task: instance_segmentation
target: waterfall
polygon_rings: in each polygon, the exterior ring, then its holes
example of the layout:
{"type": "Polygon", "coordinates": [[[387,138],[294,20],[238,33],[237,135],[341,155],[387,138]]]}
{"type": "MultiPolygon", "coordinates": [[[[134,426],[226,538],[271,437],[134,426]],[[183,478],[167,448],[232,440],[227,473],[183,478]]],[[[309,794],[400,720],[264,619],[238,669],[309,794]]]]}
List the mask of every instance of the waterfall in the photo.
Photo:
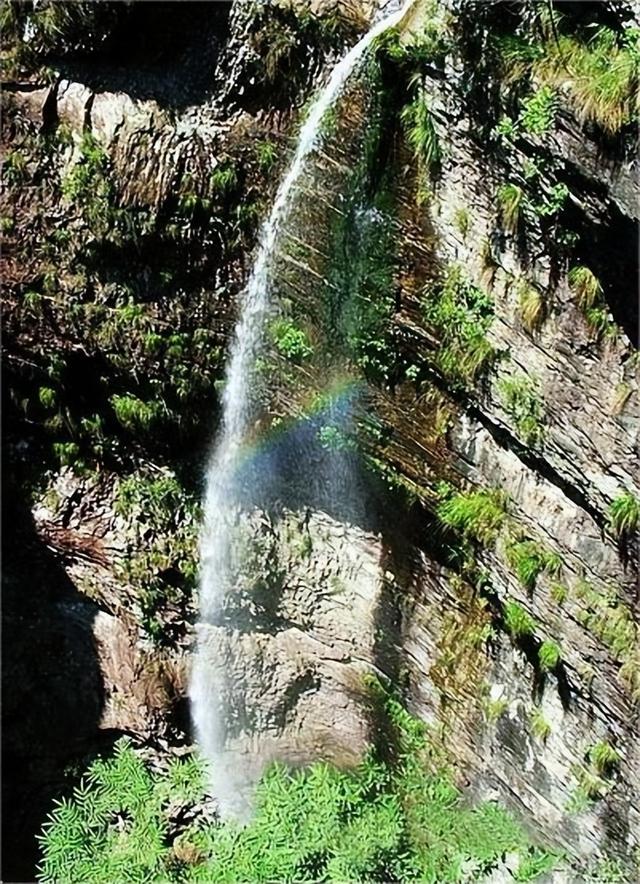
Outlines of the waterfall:
{"type": "Polygon", "coordinates": [[[224,756],[225,722],[223,703],[224,681],[224,661],[216,659],[215,626],[227,588],[232,581],[233,539],[239,506],[241,481],[238,477],[243,447],[255,418],[254,399],[256,361],[263,345],[266,322],[272,310],[271,273],[281,231],[286,221],[309,157],[319,145],[323,120],[340,95],[347,80],[377,36],[400,21],[415,0],[407,0],[403,7],[375,24],[333,69],[329,79],[312,106],[302,127],[293,159],[278,189],[270,215],[263,226],[251,275],[241,299],[241,310],[227,368],[220,432],[207,470],[203,529],[201,539],[200,617],[197,646],[190,688],[192,715],[200,748],[211,765],[212,792],[218,800],[222,813],[239,813],[244,803],[239,796],[242,773],[226,769],[224,756]]]}

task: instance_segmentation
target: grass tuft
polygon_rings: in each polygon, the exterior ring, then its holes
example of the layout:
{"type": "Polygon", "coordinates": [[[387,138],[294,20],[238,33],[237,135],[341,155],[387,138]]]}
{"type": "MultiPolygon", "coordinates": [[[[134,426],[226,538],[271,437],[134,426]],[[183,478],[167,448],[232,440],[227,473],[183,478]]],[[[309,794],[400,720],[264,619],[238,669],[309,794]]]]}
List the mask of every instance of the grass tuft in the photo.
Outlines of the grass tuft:
{"type": "Polygon", "coordinates": [[[527,611],[518,603],[514,601],[507,601],[504,606],[503,611],[504,622],[509,632],[513,638],[518,639],[526,637],[534,634],[536,627],[535,621],[527,611]]]}
{"type": "Polygon", "coordinates": [[[640,504],[637,498],[626,490],[616,497],[609,506],[608,515],[609,524],[616,537],[621,538],[631,535],[636,531],[640,515],[640,504]]]}
{"type": "Polygon", "coordinates": [[[568,276],[569,285],[571,289],[576,296],[578,305],[585,312],[597,305],[601,302],[603,293],[601,285],[598,279],[588,267],[581,265],[576,265],[570,269],[568,276]]]}
{"type": "Polygon", "coordinates": [[[441,501],[436,508],[436,515],[442,524],[482,543],[487,544],[494,541],[506,518],[506,507],[507,497],[503,491],[496,489],[485,489],[474,491],[453,493],[441,501]]]}
{"type": "Polygon", "coordinates": [[[540,327],[545,318],[546,308],[546,304],[544,296],[540,291],[523,278],[518,284],[519,306],[519,311],[522,322],[525,328],[531,333],[540,327]]]}
{"type": "Polygon", "coordinates": [[[498,190],[496,195],[497,199],[500,219],[503,227],[507,232],[516,233],[520,224],[521,214],[523,206],[524,192],[519,186],[513,183],[508,183],[501,186],[498,190]]]}
{"type": "Polygon", "coordinates": [[[555,669],[560,661],[561,657],[560,647],[556,643],[551,640],[546,640],[542,642],[538,651],[538,657],[541,669],[545,672],[551,671],[555,669]]]}

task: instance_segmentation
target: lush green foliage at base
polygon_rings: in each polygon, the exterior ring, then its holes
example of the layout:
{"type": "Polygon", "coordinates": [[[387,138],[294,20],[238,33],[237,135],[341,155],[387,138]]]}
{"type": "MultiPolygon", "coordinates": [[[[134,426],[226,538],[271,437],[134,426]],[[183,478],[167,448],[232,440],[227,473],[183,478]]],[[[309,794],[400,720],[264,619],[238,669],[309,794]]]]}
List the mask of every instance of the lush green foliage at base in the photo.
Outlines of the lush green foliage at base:
{"type": "Polygon", "coordinates": [[[88,775],[71,800],[62,802],[54,811],[42,837],[44,853],[40,879],[48,882],[181,881],[403,881],[450,882],[479,879],[496,866],[506,852],[521,851],[520,880],[532,880],[553,864],[555,856],[530,849],[521,828],[505,810],[491,802],[469,808],[427,738],[423,726],[408,715],[397,702],[385,698],[387,725],[385,753],[374,751],[354,770],[343,772],[321,762],[295,773],[276,765],[265,774],[258,788],[255,817],[249,824],[200,822],[176,824],[176,806],[193,803],[202,795],[202,770],[194,760],[174,761],[164,774],[151,772],[126,740],[119,743],[113,759],[93,762],[88,775]],[[174,824],[168,823],[172,807],[174,824]]]}

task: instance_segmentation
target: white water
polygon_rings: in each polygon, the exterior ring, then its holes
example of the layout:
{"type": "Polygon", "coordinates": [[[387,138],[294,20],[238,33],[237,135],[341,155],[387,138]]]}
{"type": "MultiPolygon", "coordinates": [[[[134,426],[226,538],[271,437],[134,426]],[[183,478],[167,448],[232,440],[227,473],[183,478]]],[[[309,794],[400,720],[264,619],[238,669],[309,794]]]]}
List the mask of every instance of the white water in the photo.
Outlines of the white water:
{"type": "Polygon", "coordinates": [[[200,623],[198,629],[198,643],[190,688],[192,715],[200,748],[211,765],[212,789],[223,813],[235,812],[243,803],[238,792],[244,779],[241,771],[227,770],[228,761],[225,757],[224,662],[216,652],[216,631],[214,626],[229,582],[232,578],[233,536],[239,500],[238,473],[243,447],[255,418],[253,396],[256,361],[263,344],[266,322],[272,310],[271,273],[280,233],[286,220],[309,157],[319,144],[324,116],[340,95],[347,80],[377,36],[400,21],[415,0],[408,0],[401,9],[374,25],[334,68],[328,82],[312,106],[302,128],[293,160],[278,189],[270,215],[262,228],[258,250],[252,272],[241,301],[241,311],[227,369],[220,433],[207,470],[203,533],[201,538],[200,623]]]}

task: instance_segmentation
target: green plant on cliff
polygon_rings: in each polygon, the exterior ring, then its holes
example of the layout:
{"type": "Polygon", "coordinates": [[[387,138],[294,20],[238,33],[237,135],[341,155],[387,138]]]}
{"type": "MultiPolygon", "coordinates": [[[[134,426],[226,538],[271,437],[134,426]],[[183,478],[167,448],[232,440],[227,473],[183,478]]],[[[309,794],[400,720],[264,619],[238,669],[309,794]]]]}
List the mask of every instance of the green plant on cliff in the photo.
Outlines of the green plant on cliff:
{"type": "Polygon", "coordinates": [[[95,884],[117,881],[220,882],[249,881],[355,881],[421,880],[441,883],[461,881],[461,869],[475,876],[491,874],[507,851],[519,854],[523,869],[536,853],[514,819],[493,801],[471,807],[454,785],[442,757],[429,740],[422,724],[409,716],[396,701],[385,695],[381,712],[386,720],[385,733],[392,754],[372,750],[357,767],[342,772],[321,761],[305,770],[290,771],[279,765],[271,766],[258,786],[254,817],[245,826],[235,821],[213,823],[201,817],[189,822],[189,807],[202,801],[204,771],[192,757],[151,771],[127,739],[118,742],[113,759],[95,761],[71,798],[58,803],[40,835],[43,857],[38,878],[44,882],[84,881],[95,884]],[[176,809],[186,820],[176,827],[176,809]]]}
{"type": "Polygon", "coordinates": [[[561,650],[557,643],[548,639],[543,641],[538,650],[538,657],[541,669],[544,673],[555,669],[560,661],[561,657],[561,650]]]}
{"type": "Polygon", "coordinates": [[[516,233],[519,228],[525,196],[522,187],[512,182],[499,186],[496,196],[501,222],[505,230],[511,233],[516,233]]]}
{"type": "Polygon", "coordinates": [[[503,407],[507,413],[513,420],[519,435],[526,444],[532,446],[540,444],[544,438],[543,411],[534,379],[523,375],[514,375],[504,379],[499,383],[498,388],[503,407]]]}
{"type": "Polygon", "coordinates": [[[536,541],[527,539],[511,539],[506,546],[507,560],[516,573],[519,580],[526,589],[530,591],[534,589],[537,578],[545,571],[550,577],[557,576],[562,567],[562,559],[558,553],[548,549],[542,544],[536,541]]]}
{"type": "Polygon", "coordinates": [[[438,168],[441,158],[439,141],[428,99],[426,92],[421,87],[416,89],[416,93],[412,100],[402,109],[401,118],[405,130],[407,141],[413,152],[419,167],[427,177],[433,174],[438,168]]]}
{"type": "Polygon", "coordinates": [[[534,634],[536,627],[535,621],[527,611],[518,603],[514,601],[508,601],[504,604],[503,611],[503,617],[505,626],[514,639],[520,639],[534,634]]]}
{"type": "Polygon", "coordinates": [[[576,296],[578,304],[584,312],[602,303],[603,294],[601,285],[598,279],[588,267],[581,265],[575,265],[569,270],[568,277],[569,286],[576,296]]]}
{"type": "Polygon", "coordinates": [[[616,135],[624,127],[637,118],[637,101],[640,55],[638,44],[640,30],[635,27],[622,28],[618,32],[606,26],[571,29],[571,18],[560,14],[555,7],[529,34],[501,36],[498,41],[503,76],[510,82],[531,76],[544,87],[557,87],[568,100],[580,119],[597,125],[608,135],[616,135]]]}
{"type": "Polygon", "coordinates": [[[507,497],[500,489],[482,489],[465,492],[453,492],[445,496],[436,507],[436,515],[442,524],[482,543],[489,544],[495,540],[507,517],[506,510],[507,497]]]}
{"type": "Polygon", "coordinates": [[[626,125],[637,118],[638,110],[637,102],[640,56],[638,45],[640,28],[626,28],[621,35],[606,27],[599,27],[589,39],[583,40],[573,35],[561,35],[545,44],[545,53],[533,63],[534,74],[547,83],[560,86],[569,94],[575,110],[581,119],[595,123],[608,134],[615,135],[626,125]]]}
{"type": "Polygon", "coordinates": [[[84,133],[78,149],[78,155],[73,165],[62,182],[62,193],[65,199],[79,206],[89,226],[96,235],[103,236],[111,234],[116,225],[117,215],[114,205],[115,197],[114,189],[110,176],[110,168],[107,154],[102,146],[89,131],[84,133]]]}
{"type": "Polygon", "coordinates": [[[551,726],[544,716],[540,707],[536,706],[531,712],[529,720],[532,734],[543,743],[545,743],[551,733],[551,726]]]}
{"type": "Polygon", "coordinates": [[[557,103],[556,93],[554,89],[546,85],[536,90],[533,94],[523,99],[522,104],[522,109],[519,120],[525,132],[539,136],[546,134],[553,125],[557,103]]]}
{"type": "Polygon", "coordinates": [[[310,356],[313,352],[307,333],[299,327],[290,319],[280,318],[273,323],[270,330],[272,339],[279,353],[292,362],[299,363],[310,356]]]}
{"type": "Polygon", "coordinates": [[[608,519],[610,527],[614,534],[619,538],[632,535],[637,529],[640,516],[640,503],[636,497],[626,489],[614,499],[611,503],[608,510],[608,519]]]}
{"type": "Polygon", "coordinates": [[[524,277],[519,280],[517,287],[517,292],[519,299],[519,310],[521,319],[524,326],[530,333],[535,331],[541,325],[545,318],[546,304],[544,296],[540,290],[531,284],[524,277]]]}
{"type": "Polygon", "coordinates": [[[609,777],[617,767],[620,761],[620,755],[608,741],[604,740],[600,740],[591,746],[588,751],[588,756],[589,760],[597,772],[600,776],[609,777]]]}
{"type": "Polygon", "coordinates": [[[489,366],[497,354],[485,336],[494,318],[493,301],[489,295],[470,281],[459,266],[453,264],[448,267],[443,280],[426,288],[423,308],[425,318],[440,338],[440,345],[435,357],[435,363],[445,376],[455,384],[471,382],[489,366]]]}

